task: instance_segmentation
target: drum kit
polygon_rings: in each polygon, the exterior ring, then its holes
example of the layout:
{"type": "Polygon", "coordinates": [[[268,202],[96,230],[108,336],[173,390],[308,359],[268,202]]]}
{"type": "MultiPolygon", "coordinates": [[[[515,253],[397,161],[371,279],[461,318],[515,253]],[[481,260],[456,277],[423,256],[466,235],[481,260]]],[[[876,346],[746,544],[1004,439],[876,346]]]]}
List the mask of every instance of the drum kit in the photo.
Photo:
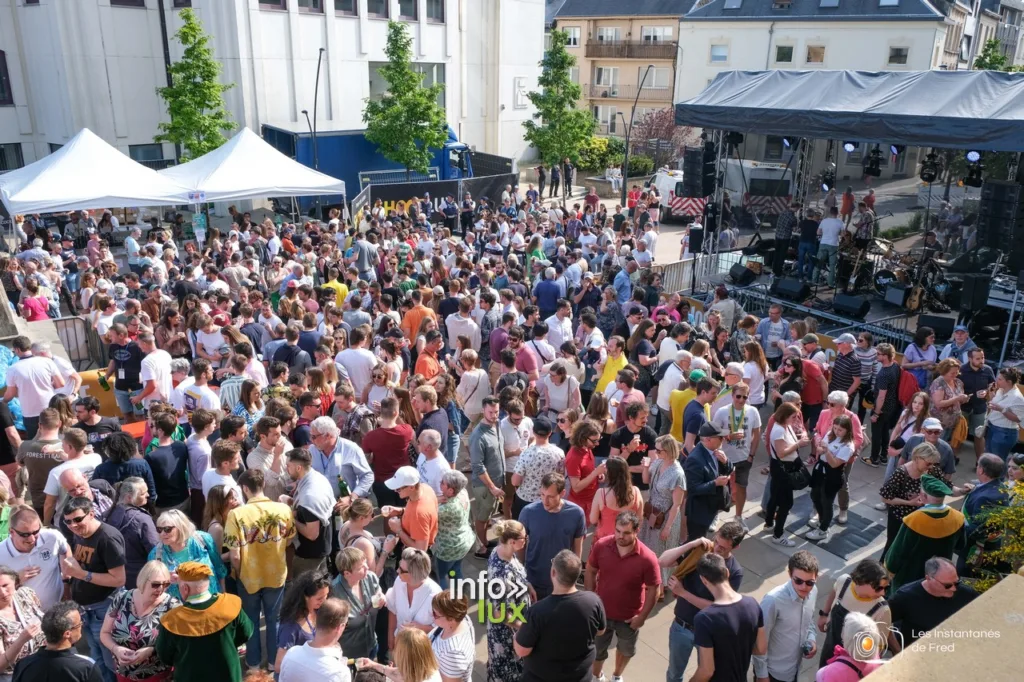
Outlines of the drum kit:
{"type": "Polygon", "coordinates": [[[862,251],[851,246],[840,252],[839,281],[846,283],[845,294],[873,294],[888,300],[887,295],[893,287],[910,292],[903,301],[909,312],[917,312],[926,307],[938,312],[948,312],[949,307],[946,303],[951,287],[939,262],[932,258],[924,259],[921,254],[897,251],[890,240],[872,237],[866,250],[862,251]]]}

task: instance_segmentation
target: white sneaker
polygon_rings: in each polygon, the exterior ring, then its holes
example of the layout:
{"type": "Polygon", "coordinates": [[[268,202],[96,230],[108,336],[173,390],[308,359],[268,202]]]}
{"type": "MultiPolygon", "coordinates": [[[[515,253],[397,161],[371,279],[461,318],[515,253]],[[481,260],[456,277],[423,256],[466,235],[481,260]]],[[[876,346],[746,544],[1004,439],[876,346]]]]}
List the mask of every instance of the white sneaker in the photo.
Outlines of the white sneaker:
{"type": "Polygon", "coordinates": [[[884,502],[882,502],[874,504],[874,509],[880,511],[885,511],[889,508],[888,507],[884,502]]]}
{"type": "Polygon", "coordinates": [[[612,680],[612,682],[624,682],[624,681],[622,676],[617,676],[613,675],[612,680]]]}
{"type": "Polygon", "coordinates": [[[595,676],[592,678],[594,682],[607,682],[606,676],[602,673],[599,677],[595,676]]]}
{"type": "Polygon", "coordinates": [[[829,535],[828,531],[823,531],[819,529],[815,529],[805,534],[805,538],[812,541],[821,541],[827,539],[829,535]]]}
{"type": "Polygon", "coordinates": [[[740,524],[744,531],[745,532],[749,532],[749,528],[745,522],[744,518],[741,516],[736,516],[733,520],[740,524]]]}
{"type": "Polygon", "coordinates": [[[809,528],[816,529],[819,527],[819,520],[816,518],[812,518],[808,520],[807,525],[809,528]]]}
{"type": "Polygon", "coordinates": [[[847,510],[840,510],[836,518],[836,524],[846,526],[848,522],[848,514],[847,510]]]}
{"type": "Polygon", "coordinates": [[[796,543],[791,539],[787,537],[783,537],[775,538],[773,536],[772,542],[778,545],[786,547],[794,547],[796,543]]]}

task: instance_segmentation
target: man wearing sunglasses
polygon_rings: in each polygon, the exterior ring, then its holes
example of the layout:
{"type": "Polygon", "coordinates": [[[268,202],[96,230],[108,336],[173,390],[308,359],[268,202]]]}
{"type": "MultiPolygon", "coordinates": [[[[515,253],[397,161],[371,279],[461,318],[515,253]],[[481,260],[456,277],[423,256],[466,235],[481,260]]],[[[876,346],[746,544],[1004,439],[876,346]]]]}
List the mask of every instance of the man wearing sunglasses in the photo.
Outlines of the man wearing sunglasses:
{"type": "Polygon", "coordinates": [[[925,578],[908,584],[896,590],[889,601],[893,623],[900,631],[904,648],[914,643],[925,633],[933,629],[980,595],[974,589],[961,582],[958,572],[952,561],[942,557],[931,557],[924,564],[925,578]]]}
{"type": "Polygon", "coordinates": [[[91,657],[99,664],[105,682],[115,682],[114,670],[116,666],[111,653],[100,641],[100,631],[114,591],[125,585],[126,578],[124,538],[118,530],[100,521],[94,513],[93,501],[84,497],[71,497],[62,510],[63,521],[71,533],[71,555],[64,556],[61,562],[62,575],[71,581],[71,598],[79,603],[91,657]]]}
{"type": "Polygon", "coordinates": [[[70,600],[59,603],[47,610],[41,621],[40,627],[46,641],[45,649],[40,650],[18,663],[15,677],[20,680],[87,680],[91,682],[98,682],[100,674],[94,662],[76,652],[75,645],[82,637],[83,624],[78,604],[70,600]]]}
{"type": "Polygon", "coordinates": [[[753,656],[755,678],[759,681],[776,680],[780,682],[795,682],[801,666],[802,658],[813,659],[816,653],[816,624],[814,610],[817,592],[815,587],[820,567],[817,558],[807,550],[799,550],[792,555],[788,562],[789,581],[769,591],[762,600],[761,607],[764,619],[764,630],[767,641],[767,653],[753,656]]]}
{"type": "Polygon", "coordinates": [[[18,572],[21,585],[32,588],[38,596],[44,611],[60,601],[63,593],[63,585],[60,567],[61,558],[70,554],[68,543],[57,530],[42,527],[38,514],[29,506],[24,505],[13,508],[10,517],[10,536],[0,544],[0,562],[18,572]]]}

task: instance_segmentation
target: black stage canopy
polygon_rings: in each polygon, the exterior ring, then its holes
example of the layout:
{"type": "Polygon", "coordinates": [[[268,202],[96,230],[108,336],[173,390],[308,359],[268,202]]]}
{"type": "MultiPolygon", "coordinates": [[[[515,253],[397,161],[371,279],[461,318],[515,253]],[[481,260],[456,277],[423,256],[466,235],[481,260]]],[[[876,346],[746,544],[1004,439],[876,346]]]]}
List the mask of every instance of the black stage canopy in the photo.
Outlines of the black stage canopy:
{"type": "Polygon", "coordinates": [[[874,72],[821,70],[809,71],[774,70],[770,71],[731,71],[722,73],[694,99],[674,105],[676,124],[783,136],[860,141],[928,147],[975,149],[982,151],[1024,151],[1024,74],[983,71],[874,72]]]}

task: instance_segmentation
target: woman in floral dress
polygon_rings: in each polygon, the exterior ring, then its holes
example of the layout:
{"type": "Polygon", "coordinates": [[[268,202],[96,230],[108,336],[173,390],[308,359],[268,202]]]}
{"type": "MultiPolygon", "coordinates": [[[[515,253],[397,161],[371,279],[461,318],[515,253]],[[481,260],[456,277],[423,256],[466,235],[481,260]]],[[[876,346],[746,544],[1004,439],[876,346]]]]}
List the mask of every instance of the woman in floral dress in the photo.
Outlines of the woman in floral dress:
{"type": "Polygon", "coordinates": [[[171,609],[180,605],[180,601],[169,594],[167,589],[170,585],[170,573],[164,563],[151,559],[139,572],[136,589],[121,589],[115,593],[101,628],[100,641],[112,654],[117,665],[117,677],[119,682],[130,681],[162,682],[171,678],[173,668],[159,659],[154,650],[161,618],[171,609]]]}
{"type": "Polygon", "coordinates": [[[440,485],[443,495],[438,501],[438,529],[433,551],[437,566],[438,583],[444,591],[449,587],[450,572],[454,574],[454,579],[458,580],[462,578],[462,561],[476,542],[476,536],[470,521],[470,500],[466,490],[467,479],[459,470],[449,470],[443,474],[440,485]]]}
{"type": "MultiPolygon", "coordinates": [[[[656,557],[668,549],[679,545],[686,489],[686,481],[682,467],[679,463],[679,443],[670,435],[659,437],[655,443],[655,457],[647,461],[642,473],[642,480],[650,485],[650,512],[643,520],[639,536],[641,541],[655,553],[656,557]]],[[[662,568],[662,586],[667,582],[669,569],[662,568]]]]}
{"type": "Polygon", "coordinates": [[[17,662],[45,646],[45,639],[39,629],[43,613],[40,601],[34,590],[28,587],[19,587],[19,575],[10,568],[0,566],[0,667],[0,681],[9,682],[17,662]]]}
{"type": "MultiPolygon", "coordinates": [[[[513,600],[508,597],[500,601],[487,598],[490,613],[500,614],[503,606],[507,622],[487,623],[487,646],[488,650],[487,673],[487,682],[519,682],[523,671],[522,661],[514,653],[513,639],[522,622],[508,622],[508,617],[513,611],[510,607],[513,600]]],[[[507,584],[506,595],[514,594],[519,586],[527,584],[526,572],[516,553],[522,551],[526,543],[526,530],[518,521],[504,520],[493,527],[500,542],[488,558],[488,577],[493,580],[504,580],[507,584]]]]}
{"type": "Polygon", "coordinates": [[[943,427],[941,438],[949,442],[962,413],[962,406],[970,400],[971,396],[965,394],[963,381],[958,378],[960,367],[959,361],[953,358],[948,358],[938,363],[936,370],[936,377],[931,384],[929,389],[931,400],[931,416],[938,418],[943,427]]]}

